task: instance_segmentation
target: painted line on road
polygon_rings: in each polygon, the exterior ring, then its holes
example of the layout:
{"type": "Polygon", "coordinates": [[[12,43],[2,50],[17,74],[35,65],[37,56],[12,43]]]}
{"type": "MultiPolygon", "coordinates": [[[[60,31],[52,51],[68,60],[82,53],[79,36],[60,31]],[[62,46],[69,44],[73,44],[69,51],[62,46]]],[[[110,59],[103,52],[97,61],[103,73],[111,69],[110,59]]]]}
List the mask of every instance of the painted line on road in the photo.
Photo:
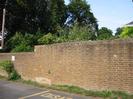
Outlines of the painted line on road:
{"type": "Polygon", "coordinates": [[[26,96],[18,98],[19,99],[24,99],[32,97],[46,93],[50,92],[48,91],[44,91],[42,92],[41,92],[33,94],[26,96]]]}
{"type": "Polygon", "coordinates": [[[72,98],[63,96],[55,94],[49,93],[45,93],[40,96],[46,98],[51,99],[74,99],[72,98]]]}

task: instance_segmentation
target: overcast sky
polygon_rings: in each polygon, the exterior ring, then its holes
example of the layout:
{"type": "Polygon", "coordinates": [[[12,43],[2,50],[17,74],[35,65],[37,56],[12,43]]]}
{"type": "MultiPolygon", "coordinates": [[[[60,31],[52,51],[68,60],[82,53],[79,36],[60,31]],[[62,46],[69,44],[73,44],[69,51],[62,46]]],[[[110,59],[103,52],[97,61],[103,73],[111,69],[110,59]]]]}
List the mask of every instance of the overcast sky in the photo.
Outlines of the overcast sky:
{"type": "MultiPolygon", "coordinates": [[[[89,4],[91,5],[91,9],[98,21],[100,27],[107,27],[113,30],[114,32],[116,29],[116,28],[120,27],[130,22],[131,21],[133,21],[133,5],[132,0],[86,0],[88,3],[89,4]]],[[[66,4],[70,3],[69,2],[69,0],[65,0],[66,4]]]]}

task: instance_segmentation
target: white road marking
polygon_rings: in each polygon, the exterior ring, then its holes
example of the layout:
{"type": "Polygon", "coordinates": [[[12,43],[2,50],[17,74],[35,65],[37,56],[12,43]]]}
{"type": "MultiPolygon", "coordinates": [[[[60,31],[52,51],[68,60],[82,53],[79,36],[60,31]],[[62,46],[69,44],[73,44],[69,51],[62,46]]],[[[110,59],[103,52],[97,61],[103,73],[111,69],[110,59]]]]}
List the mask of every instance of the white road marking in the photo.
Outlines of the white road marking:
{"type": "Polygon", "coordinates": [[[40,96],[43,97],[51,99],[73,99],[71,98],[62,96],[53,94],[51,93],[45,93],[40,96]]]}
{"type": "Polygon", "coordinates": [[[41,92],[30,95],[18,98],[19,99],[24,99],[28,98],[39,95],[50,92],[48,91],[44,91],[42,92],[41,92]]]}

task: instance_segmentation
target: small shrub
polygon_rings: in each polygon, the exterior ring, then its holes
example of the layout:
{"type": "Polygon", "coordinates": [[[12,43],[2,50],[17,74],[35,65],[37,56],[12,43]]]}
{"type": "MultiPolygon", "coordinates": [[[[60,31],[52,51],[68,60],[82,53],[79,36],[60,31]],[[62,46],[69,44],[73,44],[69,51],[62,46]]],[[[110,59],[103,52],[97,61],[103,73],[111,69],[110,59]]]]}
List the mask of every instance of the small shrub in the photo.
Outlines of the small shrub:
{"type": "Polygon", "coordinates": [[[21,78],[19,74],[18,74],[16,70],[13,70],[10,75],[9,79],[12,80],[17,80],[21,78]]]}
{"type": "Polygon", "coordinates": [[[8,79],[11,80],[16,80],[22,78],[20,76],[15,69],[12,62],[10,61],[6,61],[8,60],[1,62],[0,61],[0,65],[1,69],[2,69],[7,72],[8,76],[8,79]]]}

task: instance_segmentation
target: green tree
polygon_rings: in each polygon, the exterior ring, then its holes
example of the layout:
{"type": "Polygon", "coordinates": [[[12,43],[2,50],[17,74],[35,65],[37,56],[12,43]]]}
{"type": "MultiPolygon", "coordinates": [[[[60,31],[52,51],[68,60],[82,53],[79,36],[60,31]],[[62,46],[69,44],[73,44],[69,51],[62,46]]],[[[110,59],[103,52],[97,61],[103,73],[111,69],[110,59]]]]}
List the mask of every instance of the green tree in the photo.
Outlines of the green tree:
{"type": "Polygon", "coordinates": [[[51,21],[50,19],[51,23],[50,21],[51,25],[51,29],[50,27],[51,31],[49,32],[52,32],[57,33],[58,29],[58,27],[64,26],[63,25],[65,21],[66,6],[65,5],[64,0],[51,0],[50,13],[51,21]]]}
{"type": "Polygon", "coordinates": [[[119,36],[122,32],[123,28],[117,28],[116,31],[115,36],[119,36]]]}
{"type": "Polygon", "coordinates": [[[38,26],[37,26],[40,30],[42,33],[48,33],[51,29],[50,30],[51,27],[51,23],[52,25],[51,20],[51,14],[50,16],[51,11],[50,13],[51,7],[50,9],[51,4],[50,1],[52,0],[36,0],[35,9],[36,17],[35,18],[38,26]]]}
{"type": "Polygon", "coordinates": [[[114,36],[112,34],[114,33],[109,29],[105,27],[101,27],[103,28],[99,29],[97,39],[100,40],[104,40],[112,38],[114,36]]]}
{"type": "MultiPolygon", "coordinates": [[[[9,42],[10,38],[12,38],[15,34],[17,32],[24,33],[21,35],[25,35],[25,33],[32,34],[36,36],[40,35],[49,33],[47,32],[51,32],[53,33],[57,32],[58,26],[60,27],[63,25],[65,18],[65,7],[64,0],[8,0],[7,6],[6,7],[7,11],[6,20],[6,28],[8,32],[7,39],[4,41],[9,42]],[[36,34],[38,30],[41,32],[38,34],[36,34]]],[[[9,48],[10,50],[10,45],[9,48]]],[[[8,46],[7,47],[8,49],[8,46]]]]}
{"type": "Polygon", "coordinates": [[[8,0],[7,9],[6,26],[9,32],[14,33],[17,31],[24,33],[26,32],[28,33],[32,33],[34,34],[39,28],[41,32],[42,30],[42,33],[47,33],[52,31],[55,30],[57,25],[62,26],[63,22],[64,24],[65,16],[65,7],[64,0],[8,0]]]}
{"type": "Polygon", "coordinates": [[[94,30],[97,30],[98,28],[97,21],[93,14],[90,10],[91,10],[90,7],[89,3],[88,5],[86,1],[87,0],[70,0],[70,2],[68,6],[68,11],[73,14],[75,19],[79,24],[80,25],[85,25],[86,26],[87,25],[93,27],[94,30]]]}
{"type": "Polygon", "coordinates": [[[7,9],[6,24],[6,28],[9,30],[7,31],[14,34],[17,31],[24,33],[26,32],[29,33],[35,33],[38,29],[39,28],[44,31],[47,29],[48,29],[48,21],[50,24],[48,17],[49,19],[49,14],[48,9],[46,9],[48,5],[46,1],[44,0],[8,0],[7,9]]]}

